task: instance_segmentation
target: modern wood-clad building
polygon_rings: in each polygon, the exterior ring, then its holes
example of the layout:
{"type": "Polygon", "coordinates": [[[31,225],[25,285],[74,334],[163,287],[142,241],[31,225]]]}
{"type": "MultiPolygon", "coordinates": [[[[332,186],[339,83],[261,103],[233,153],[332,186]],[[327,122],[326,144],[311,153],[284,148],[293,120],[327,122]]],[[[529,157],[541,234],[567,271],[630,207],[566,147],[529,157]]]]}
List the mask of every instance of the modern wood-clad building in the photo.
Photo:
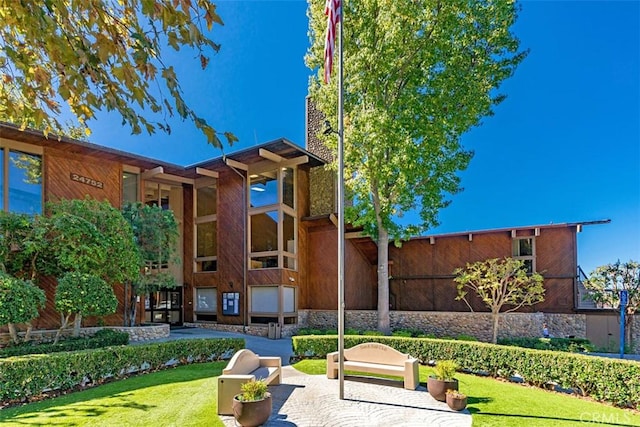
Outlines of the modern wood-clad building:
{"type": "MultiPolygon", "coordinates": [[[[3,210],[40,214],[47,200],[92,197],[119,207],[126,201],[140,201],[172,210],[180,225],[179,253],[183,262],[168,267],[181,286],[148,295],[140,301],[140,321],[179,324],[189,323],[235,327],[266,328],[270,322],[294,329],[305,322],[303,312],[337,310],[337,230],[335,218],[335,184],[333,175],[324,168],[328,153],[309,137],[304,149],[283,138],[218,158],[185,167],[67,138],[46,138],[40,131],[22,130],[10,124],[0,122],[0,142],[3,210]],[[26,180],[24,168],[16,167],[16,159],[26,157],[41,168],[41,180],[26,180]]],[[[414,238],[398,248],[390,246],[391,311],[469,312],[467,305],[455,300],[454,269],[467,263],[490,258],[512,256],[524,259],[531,270],[544,274],[547,292],[546,301],[526,310],[540,312],[570,314],[597,308],[583,298],[577,256],[577,234],[584,226],[605,221],[482,230],[414,238]]],[[[356,230],[346,230],[346,310],[375,310],[377,305],[376,244],[356,230]]],[[[59,327],[59,316],[52,308],[55,280],[41,282],[50,302],[35,326],[40,329],[59,327]]],[[[115,287],[120,303],[117,314],[106,319],[107,323],[123,325],[123,287],[115,287]]],[[[473,308],[483,312],[484,307],[478,302],[473,308]]]]}

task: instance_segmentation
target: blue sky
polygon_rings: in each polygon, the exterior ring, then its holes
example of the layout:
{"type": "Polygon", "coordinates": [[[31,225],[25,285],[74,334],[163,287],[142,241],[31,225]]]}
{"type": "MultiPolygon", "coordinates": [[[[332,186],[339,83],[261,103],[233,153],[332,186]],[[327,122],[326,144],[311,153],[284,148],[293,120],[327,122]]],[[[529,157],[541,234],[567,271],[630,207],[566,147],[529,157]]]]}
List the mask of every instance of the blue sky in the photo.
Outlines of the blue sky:
{"type": "MultiPolygon", "coordinates": [[[[452,197],[452,204],[439,214],[441,225],[427,234],[609,219],[611,224],[588,226],[578,236],[578,262],[587,273],[602,264],[640,258],[640,1],[524,1],[518,22],[512,28],[530,54],[501,89],[508,97],[483,124],[463,136],[463,144],[476,152],[469,168],[461,174],[464,191],[452,197]]],[[[188,102],[219,131],[231,131],[241,139],[225,153],[284,137],[304,147],[304,104],[310,72],[302,61],[308,45],[307,1],[255,1],[218,1],[218,11],[226,25],[213,30],[210,37],[223,46],[204,72],[192,53],[172,54],[188,102]]],[[[132,136],[127,128],[121,128],[119,116],[101,115],[92,125],[92,142],[179,164],[186,165],[220,155],[189,122],[174,121],[172,135],[132,136]]]]}

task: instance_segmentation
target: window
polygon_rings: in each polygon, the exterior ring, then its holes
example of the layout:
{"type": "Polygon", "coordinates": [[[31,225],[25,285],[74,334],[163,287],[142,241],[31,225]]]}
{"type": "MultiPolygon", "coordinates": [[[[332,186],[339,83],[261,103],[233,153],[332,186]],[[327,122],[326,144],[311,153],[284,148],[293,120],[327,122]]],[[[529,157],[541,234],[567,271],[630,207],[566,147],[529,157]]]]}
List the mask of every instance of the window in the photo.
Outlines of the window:
{"type": "Polygon", "coordinates": [[[195,288],[195,309],[196,321],[217,321],[217,288],[195,288]]]}
{"type": "Polygon", "coordinates": [[[286,166],[266,172],[250,175],[249,186],[249,199],[250,203],[249,216],[250,265],[250,269],[273,268],[280,268],[297,269],[297,226],[295,196],[295,170],[286,166]]]}
{"type": "Polygon", "coordinates": [[[290,324],[297,323],[297,313],[296,288],[292,286],[280,286],[274,285],[270,286],[250,286],[250,311],[249,315],[251,324],[265,324],[272,322],[283,324],[290,324]]]}
{"type": "Polygon", "coordinates": [[[42,186],[42,156],[24,151],[5,148],[0,148],[0,153],[2,161],[0,161],[0,194],[3,210],[34,215],[42,212],[43,199],[42,186]]]}
{"type": "Polygon", "coordinates": [[[139,174],[133,172],[123,171],[122,192],[122,201],[123,205],[127,203],[134,203],[139,200],[139,174]]]}
{"type": "Polygon", "coordinates": [[[206,272],[217,271],[217,186],[214,178],[204,181],[196,185],[195,193],[195,208],[196,216],[194,221],[195,225],[195,252],[196,272],[206,272]]]}
{"type": "Polygon", "coordinates": [[[512,252],[513,258],[523,260],[528,273],[532,273],[536,271],[535,260],[535,239],[531,237],[527,237],[525,238],[514,238],[512,245],[512,252]]]}

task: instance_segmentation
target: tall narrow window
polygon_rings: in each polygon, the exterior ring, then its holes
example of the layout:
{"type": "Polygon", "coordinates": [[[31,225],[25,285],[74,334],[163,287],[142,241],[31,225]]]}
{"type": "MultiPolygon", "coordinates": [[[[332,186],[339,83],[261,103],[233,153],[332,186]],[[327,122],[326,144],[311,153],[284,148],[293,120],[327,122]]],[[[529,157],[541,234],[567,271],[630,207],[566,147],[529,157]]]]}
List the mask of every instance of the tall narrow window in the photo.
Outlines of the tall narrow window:
{"type": "Polygon", "coordinates": [[[139,200],[139,174],[131,172],[123,171],[122,192],[122,201],[123,205],[127,203],[133,203],[139,200]]]}
{"type": "Polygon", "coordinates": [[[512,251],[513,258],[523,260],[528,273],[532,273],[536,271],[535,266],[535,239],[531,237],[524,238],[513,238],[512,251]]]}
{"type": "Polygon", "coordinates": [[[3,157],[8,154],[7,170],[2,170],[3,176],[7,181],[4,182],[2,194],[6,210],[17,213],[38,214],[42,212],[42,156],[15,150],[6,151],[2,149],[3,157]],[[4,196],[8,193],[8,198],[4,196]]]}
{"type": "Polygon", "coordinates": [[[196,255],[195,259],[197,272],[217,271],[217,187],[215,182],[207,181],[206,185],[196,186],[196,218],[195,216],[196,255]]]}
{"type": "Polygon", "coordinates": [[[249,214],[250,265],[250,269],[271,268],[280,268],[297,269],[297,230],[295,198],[295,169],[284,167],[269,171],[250,175],[249,188],[249,199],[250,203],[249,214]]]}

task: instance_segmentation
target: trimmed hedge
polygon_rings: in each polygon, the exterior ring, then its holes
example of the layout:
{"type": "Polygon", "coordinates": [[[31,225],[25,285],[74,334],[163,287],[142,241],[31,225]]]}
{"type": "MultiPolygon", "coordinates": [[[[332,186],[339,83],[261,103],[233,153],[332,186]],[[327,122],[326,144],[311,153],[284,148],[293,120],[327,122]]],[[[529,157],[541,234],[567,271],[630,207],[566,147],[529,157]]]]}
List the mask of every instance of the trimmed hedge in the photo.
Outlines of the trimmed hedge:
{"type": "Polygon", "coordinates": [[[0,401],[26,400],[50,391],[63,391],[90,384],[99,384],[110,378],[123,378],[132,373],[154,371],[177,365],[216,360],[227,358],[245,346],[245,339],[235,338],[223,339],[206,339],[180,340],[142,345],[111,347],[73,352],[55,353],[44,355],[33,355],[0,359],[0,401]]]}
{"type": "Polygon", "coordinates": [[[110,329],[101,329],[90,337],[68,338],[55,344],[51,343],[25,343],[18,345],[11,345],[0,349],[0,357],[8,357],[25,355],[30,354],[44,354],[67,351],[74,351],[98,348],[117,345],[125,345],[129,343],[129,335],[128,333],[110,329]]]}
{"type": "Polygon", "coordinates": [[[566,351],[566,352],[581,353],[591,352],[595,350],[595,348],[588,339],[582,338],[549,338],[527,337],[519,337],[517,338],[506,338],[498,339],[498,344],[543,350],[566,351]]]}
{"type": "MultiPolygon", "coordinates": [[[[449,359],[455,360],[463,370],[473,373],[486,373],[494,377],[510,378],[515,375],[521,375],[525,382],[537,386],[543,386],[549,383],[555,383],[564,388],[600,401],[611,403],[621,407],[640,408],[640,363],[633,361],[596,357],[570,353],[547,351],[484,343],[420,338],[345,336],[345,349],[364,342],[378,342],[386,344],[404,353],[409,353],[423,364],[433,361],[449,359]]],[[[292,340],[294,355],[298,357],[324,358],[328,352],[337,351],[337,336],[293,336],[292,340]]]]}

